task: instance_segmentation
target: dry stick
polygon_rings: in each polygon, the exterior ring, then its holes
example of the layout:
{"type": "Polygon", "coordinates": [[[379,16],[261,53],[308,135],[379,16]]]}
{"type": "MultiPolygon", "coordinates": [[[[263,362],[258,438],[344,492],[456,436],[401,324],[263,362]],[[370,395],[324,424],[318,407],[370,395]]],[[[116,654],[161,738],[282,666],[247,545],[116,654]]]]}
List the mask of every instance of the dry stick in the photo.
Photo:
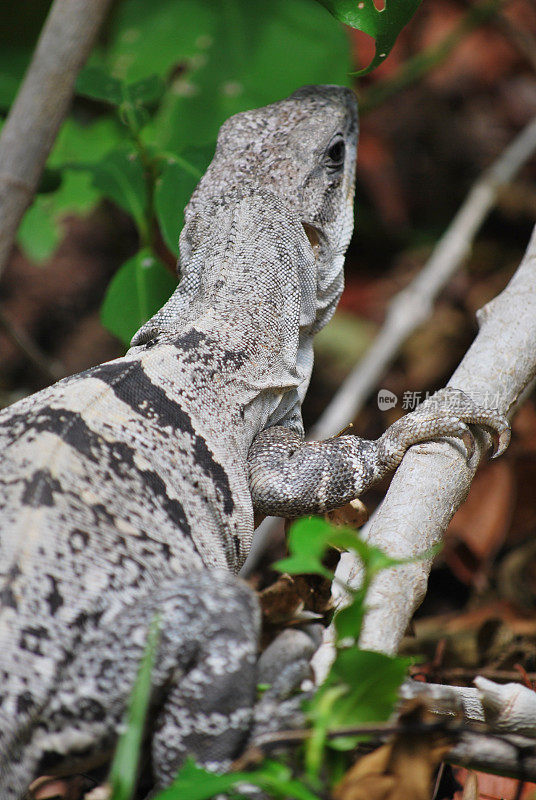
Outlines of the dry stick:
{"type": "MultiPolygon", "coordinates": [[[[536,119],[533,119],[475,185],[436,248],[425,268],[409,286],[392,301],[385,325],[363,361],[354,369],[314,428],[315,438],[324,438],[354,416],[399,348],[400,344],[428,314],[435,297],[464,259],[478,229],[503,187],[536,150],[536,119]]],[[[482,453],[477,449],[469,472],[462,456],[449,445],[438,445],[440,452],[431,463],[425,459],[413,486],[416,451],[429,452],[433,445],[423,445],[409,452],[396,473],[386,499],[368,526],[367,537],[373,543],[403,557],[420,553],[439,542],[454,512],[466,497],[472,477],[482,453]],[[463,476],[458,493],[447,490],[450,476],[463,476]]],[[[424,596],[430,566],[429,562],[418,562],[378,576],[369,595],[371,609],[365,621],[361,642],[363,647],[395,653],[413,612],[424,596]]],[[[499,376],[493,366],[493,351],[505,353],[503,348],[508,339],[492,338],[492,356],[487,356],[486,368],[490,368],[491,381],[478,378],[484,365],[472,356],[469,361],[477,381],[464,380],[458,369],[450,384],[489,405],[491,394],[516,389],[515,401],[534,375],[530,362],[521,382],[512,381],[510,373],[515,371],[513,362],[524,345],[523,336],[530,337],[536,314],[532,320],[523,313],[523,305],[534,295],[534,285],[528,281],[526,298],[517,296],[514,301],[522,307],[512,321],[516,331],[522,318],[526,326],[526,334],[522,332],[520,341],[512,342],[503,376],[499,376]],[[482,397],[482,386],[488,386],[488,397],[482,397]]],[[[328,630],[324,644],[315,656],[314,663],[318,681],[323,679],[333,658],[332,633],[328,630]]],[[[359,564],[346,554],[339,563],[338,576],[352,585],[359,585],[361,575],[359,564]]],[[[527,253],[518,273],[530,271],[531,260],[527,253]]],[[[461,364],[466,363],[474,348],[474,344],[461,364]]],[[[493,404],[505,411],[509,404],[502,406],[499,401],[493,404]]],[[[481,341],[485,326],[475,341],[481,341]]],[[[337,601],[345,602],[340,593],[337,601]]]]}
{"type": "Polygon", "coordinates": [[[453,764],[494,774],[498,774],[522,780],[536,781],[536,755],[534,742],[520,738],[502,738],[465,733],[458,744],[446,755],[445,761],[453,764]]]}
{"type": "Polygon", "coordinates": [[[19,224],[36,191],[46,160],[69,107],[78,73],[88,56],[99,27],[112,0],[54,0],[42,31],[30,65],[2,130],[0,138],[0,274],[4,268],[12,250],[19,224]]]}
{"type": "MultiPolygon", "coordinates": [[[[524,780],[536,781],[536,749],[534,741],[525,737],[496,735],[482,731],[462,731],[460,739],[445,757],[445,761],[458,765],[524,780]]],[[[358,726],[354,729],[336,730],[328,732],[328,738],[332,739],[342,735],[360,735],[384,738],[389,735],[444,731],[455,733],[456,729],[438,723],[430,725],[415,726],[414,732],[405,725],[367,726],[358,726]]],[[[312,731],[308,730],[283,731],[265,735],[259,743],[259,749],[265,754],[274,749],[299,744],[310,737],[312,731]]],[[[250,758],[254,764],[258,751],[253,748],[250,758]]]]}

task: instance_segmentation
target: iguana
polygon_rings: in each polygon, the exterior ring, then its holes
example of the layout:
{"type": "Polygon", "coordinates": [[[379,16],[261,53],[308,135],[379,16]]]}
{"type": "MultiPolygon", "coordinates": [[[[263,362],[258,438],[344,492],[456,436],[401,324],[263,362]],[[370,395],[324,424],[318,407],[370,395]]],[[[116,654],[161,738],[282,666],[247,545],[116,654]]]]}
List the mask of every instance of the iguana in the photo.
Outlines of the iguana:
{"type": "Polygon", "coordinates": [[[347,434],[324,442],[304,442],[301,409],[313,363],[313,337],[331,318],[343,287],[343,260],[353,227],[354,174],[358,131],[356,103],[351,90],[333,86],[311,86],[267,107],[235,115],[222,124],[214,158],[188,204],[180,240],[180,284],[166,305],[138,331],[126,356],[65,379],[0,413],[1,602],[0,653],[0,798],[21,798],[30,780],[55,757],[114,745],[153,616],[160,614],[161,636],[153,673],[149,733],[152,763],[158,785],[167,785],[188,752],[208,766],[224,766],[243,749],[251,727],[255,692],[259,613],[254,594],[236,576],[250,549],[254,511],[287,516],[315,513],[343,505],[399,463],[407,446],[438,436],[468,436],[467,422],[484,425],[499,436],[499,452],[506,446],[508,422],[495,412],[477,407],[460,392],[440,397],[440,409],[413,412],[395,423],[375,442],[347,434]]]}

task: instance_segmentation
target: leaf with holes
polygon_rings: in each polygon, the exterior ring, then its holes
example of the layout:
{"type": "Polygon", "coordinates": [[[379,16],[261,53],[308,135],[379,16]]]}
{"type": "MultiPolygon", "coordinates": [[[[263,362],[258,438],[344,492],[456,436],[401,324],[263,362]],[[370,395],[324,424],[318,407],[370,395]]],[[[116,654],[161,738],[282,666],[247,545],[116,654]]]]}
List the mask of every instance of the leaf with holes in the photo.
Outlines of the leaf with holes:
{"type": "Polygon", "coordinates": [[[364,75],[370,72],[383,62],[393,47],[397,37],[404,26],[408,23],[420,4],[422,0],[385,0],[385,7],[381,10],[377,9],[373,0],[319,0],[335,17],[345,24],[364,32],[375,39],[375,55],[369,66],[354,74],[364,75]]]}

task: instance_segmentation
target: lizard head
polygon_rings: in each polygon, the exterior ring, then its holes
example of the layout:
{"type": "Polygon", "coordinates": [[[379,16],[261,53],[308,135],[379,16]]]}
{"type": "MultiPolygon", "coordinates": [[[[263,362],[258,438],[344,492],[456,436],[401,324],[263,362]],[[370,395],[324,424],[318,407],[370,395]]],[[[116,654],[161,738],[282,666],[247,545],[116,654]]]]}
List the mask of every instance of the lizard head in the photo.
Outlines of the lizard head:
{"type": "Polygon", "coordinates": [[[299,217],[317,260],[317,329],[323,326],[332,314],[343,287],[343,260],[353,229],[353,201],[358,133],[357,105],[354,93],[345,87],[326,85],[302,87],[287,98],[265,107],[236,114],[228,119],[220,129],[214,158],[191,198],[187,211],[192,212],[212,197],[255,189],[274,194],[299,217]]]}
{"type": "MultiPolygon", "coordinates": [[[[314,308],[309,308],[309,331],[313,334],[327,323],[334,311],[344,285],[343,269],[344,257],[353,229],[353,201],[358,133],[357,104],[353,92],[339,85],[303,86],[287,98],[264,107],[236,114],[225,121],[220,129],[213,160],[195,190],[185,211],[185,225],[181,237],[181,273],[189,259],[190,245],[197,218],[216,200],[226,200],[231,205],[234,198],[250,194],[275,196],[303,228],[314,254],[316,291],[314,308]]],[[[133,346],[142,343],[160,328],[171,313],[165,307],[155,318],[144,326],[133,339],[133,346]]],[[[189,286],[179,284],[179,293],[187,301],[189,286]]],[[[175,297],[175,311],[180,307],[175,297]]]]}

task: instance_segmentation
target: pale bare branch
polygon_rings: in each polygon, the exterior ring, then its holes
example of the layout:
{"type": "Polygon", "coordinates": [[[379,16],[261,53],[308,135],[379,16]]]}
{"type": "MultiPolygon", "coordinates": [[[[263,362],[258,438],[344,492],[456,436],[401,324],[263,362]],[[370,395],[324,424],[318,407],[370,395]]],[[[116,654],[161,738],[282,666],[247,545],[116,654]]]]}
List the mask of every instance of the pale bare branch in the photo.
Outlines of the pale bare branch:
{"type": "Polygon", "coordinates": [[[76,78],[89,53],[100,25],[112,0],[54,0],[41,34],[30,65],[2,130],[0,138],[0,274],[9,258],[19,224],[36,191],[48,155],[71,102],[76,78]]]}

